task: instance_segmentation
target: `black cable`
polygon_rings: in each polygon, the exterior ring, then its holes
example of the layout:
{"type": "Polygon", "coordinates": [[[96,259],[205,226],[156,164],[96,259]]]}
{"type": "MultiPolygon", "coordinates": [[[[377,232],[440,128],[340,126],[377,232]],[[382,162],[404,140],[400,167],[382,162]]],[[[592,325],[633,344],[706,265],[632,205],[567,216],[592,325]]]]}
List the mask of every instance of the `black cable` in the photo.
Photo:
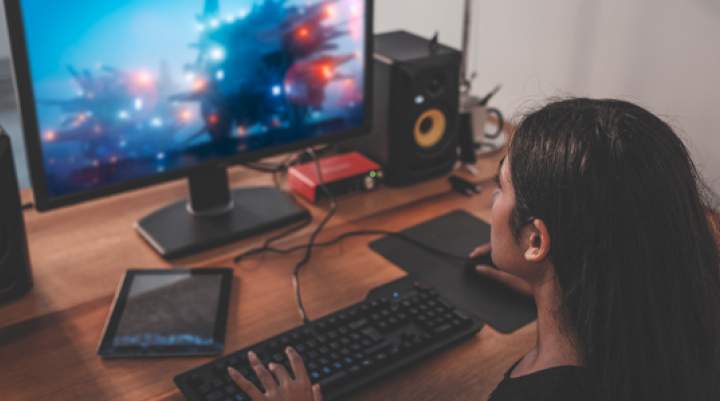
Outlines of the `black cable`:
{"type": "Polygon", "coordinates": [[[245,163],[241,163],[242,166],[247,168],[253,170],[265,173],[273,173],[281,171],[284,165],[274,165],[266,164],[258,162],[247,162],[245,163]]]}
{"type": "Polygon", "coordinates": [[[291,166],[297,164],[300,156],[300,154],[291,154],[283,161],[282,165],[283,167],[272,173],[272,179],[274,184],[277,189],[282,189],[282,185],[278,175],[282,173],[283,174],[287,174],[291,166]]]}
{"type": "MultiPolygon", "coordinates": [[[[350,231],[343,233],[328,241],[315,243],[313,247],[326,247],[334,245],[348,238],[358,236],[385,235],[392,236],[405,241],[429,252],[445,258],[465,261],[469,260],[468,256],[462,256],[453,254],[433,247],[415,239],[403,233],[383,230],[370,229],[362,230],[350,231]]],[[[289,254],[307,247],[307,243],[284,249],[278,248],[268,247],[262,251],[278,254],[289,254]]],[[[254,252],[250,255],[248,251],[245,255],[240,255],[235,259],[238,264],[243,258],[254,255],[262,252],[254,252]]]]}
{"type": "Polygon", "coordinates": [[[306,245],[306,251],[303,257],[295,266],[293,272],[292,281],[295,292],[298,309],[302,319],[305,324],[310,323],[310,319],[307,316],[302,299],[300,284],[299,279],[299,274],[302,269],[309,261],[312,255],[312,250],[315,244],[317,237],[325,226],[334,215],[337,209],[337,204],[333,195],[327,186],[324,179],[319,159],[313,149],[309,148],[306,150],[313,158],[320,187],[330,201],[330,208],[323,219],[318,225],[311,235],[309,241],[306,245]]]}
{"type": "Polygon", "coordinates": [[[266,239],[262,246],[250,249],[238,255],[234,258],[234,262],[237,264],[243,259],[247,257],[266,252],[271,251],[278,248],[272,248],[270,245],[274,242],[286,237],[308,226],[312,221],[311,217],[297,224],[280,233],[275,236],[266,239]]]}
{"type": "Polygon", "coordinates": [[[274,164],[257,161],[240,163],[240,165],[253,170],[266,173],[282,173],[287,172],[289,168],[297,164],[305,163],[313,161],[314,158],[332,149],[329,145],[318,149],[308,149],[291,155],[286,159],[283,162],[274,164]],[[311,155],[311,151],[315,156],[311,155]]]}
{"type": "MultiPolygon", "coordinates": [[[[321,189],[330,201],[330,208],[326,215],[311,234],[309,242],[302,246],[306,251],[303,258],[294,266],[292,280],[299,312],[304,323],[309,323],[302,299],[299,278],[299,274],[303,266],[307,264],[311,258],[314,245],[318,235],[334,215],[337,209],[337,204],[334,197],[328,188],[325,182],[317,153],[313,148],[307,148],[305,151],[292,155],[280,164],[270,164],[259,162],[250,162],[241,164],[245,167],[265,173],[271,173],[276,187],[280,187],[277,175],[288,171],[291,166],[299,163],[306,162],[309,156],[314,162],[316,171],[321,189]]],[[[310,218],[266,240],[262,246],[251,249],[239,255],[234,258],[235,263],[239,263],[243,258],[278,249],[269,246],[274,242],[302,229],[312,223],[312,218],[310,218]]],[[[326,152],[331,147],[324,147],[317,152],[326,152]]]]}
{"type": "Polygon", "coordinates": [[[276,174],[287,170],[292,164],[303,160],[303,155],[310,155],[313,159],[320,187],[330,202],[330,207],[325,216],[312,233],[308,242],[304,244],[285,249],[270,247],[272,243],[293,233],[309,225],[312,219],[307,220],[265,241],[262,246],[248,250],[234,258],[235,263],[239,263],[244,258],[266,252],[281,254],[288,254],[305,248],[305,253],[303,257],[295,266],[293,270],[292,281],[299,313],[305,324],[310,323],[303,303],[299,278],[299,274],[304,266],[310,261],[313,248],[331,246],[347,238],[355,236],[380,235],[394,236],[429,252],[444,257],[464,261],[468,260],[468,256],[460,256],[435,248],[402,233],[383,230],[360,230],[346,232],[328,241],[316,243],[317,237],[337,211],[336,199],[326,185],[318,156],[312,148],[308,148],[305,152],[297,155],[294,160],[289,159],[284,163],[274,166],[255,164],[245,164],[246,167],[266,172],[271,172],[275,181],[276,174]]]}
{"type": "MultiPolygon", "coordinates": [[[[265,173],[271,173],[274,185],[278,190],[282,190],[277,174],[285,171],[298,160],[300,153],[290,155],[281,163],[276,165],[266,164],[259,162],[250,162],[241,164],[246,168],[265,173]]],[[[248,250],[234,259],[236,264],[242,258],[267,251],[272,243],[288,236],[308,226],[312,221],[311,215],[309,218],[290,228],[274,236],[267,239],[262,246],[248,250]]]]}

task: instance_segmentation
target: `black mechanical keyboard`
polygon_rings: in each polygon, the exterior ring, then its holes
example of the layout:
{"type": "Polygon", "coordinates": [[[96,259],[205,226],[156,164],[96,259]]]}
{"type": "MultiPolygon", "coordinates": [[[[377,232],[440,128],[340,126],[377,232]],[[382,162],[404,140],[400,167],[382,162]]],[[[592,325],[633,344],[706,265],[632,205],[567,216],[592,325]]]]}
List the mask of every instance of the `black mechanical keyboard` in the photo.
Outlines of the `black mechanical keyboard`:
{"type": "Polygon", "coordinates": [[[320,383],[325,400],[332,401],[415,362],[448,346],[470,337],[481,329],[483,324],[477,319],[455,307],[432,289],[422,286],[407,277],[372,290],[364,301],[221,358],[176,376],[174,382],[189,401],[250,401],[249,397],[234,384],[227,373],[227,367],[231,365],[262,390],[261,384],[248,364],[247,353],[252,349],[266,365],[271,362],[282,364],[291,372],[284,350],[287,346],[291,346],[302,356],[312,383],[320,383]]]}

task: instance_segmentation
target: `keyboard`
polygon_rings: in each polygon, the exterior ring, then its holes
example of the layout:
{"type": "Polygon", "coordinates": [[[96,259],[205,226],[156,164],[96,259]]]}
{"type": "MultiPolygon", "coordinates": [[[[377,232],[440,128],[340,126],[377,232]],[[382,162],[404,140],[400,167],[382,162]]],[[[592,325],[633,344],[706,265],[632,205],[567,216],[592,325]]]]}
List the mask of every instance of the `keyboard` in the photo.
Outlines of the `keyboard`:
{"type": "Polygon", "coordinates": [[[288,346],[292,346],[302,356],[312,383],[320,383],[325,401],[336,400],[372,382],[394,373],[424,358],[477,333],[484,326],[478,319],[454,306],[432,289],[416,282],[410,276],[373,289],[364,301],[268,339],[178,375],[173,380],[188,401],[251,401],[249,397],[234,384],[227,373],[227,367],[231,365],[262,390],[259,381],[250,367],[247,358],[248,351],[254,351],[266,366],[270,362],[282,364],[291,372],[284,350],[288,346]]]}

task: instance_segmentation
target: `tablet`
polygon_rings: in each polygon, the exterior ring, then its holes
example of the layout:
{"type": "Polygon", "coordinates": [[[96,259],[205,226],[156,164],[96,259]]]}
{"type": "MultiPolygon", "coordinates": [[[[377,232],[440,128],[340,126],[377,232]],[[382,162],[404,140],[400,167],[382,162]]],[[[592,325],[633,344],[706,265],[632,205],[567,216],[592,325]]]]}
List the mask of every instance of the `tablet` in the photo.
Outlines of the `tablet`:
{"type": "Polygon", "coordinates": [[[105,358],[184,356],[218,355],[223,351],[233,271],[228,268],[202,268],[198,269],[132,269],[127,271],[119,287],[98,348],[98,354],[105,358]]]}

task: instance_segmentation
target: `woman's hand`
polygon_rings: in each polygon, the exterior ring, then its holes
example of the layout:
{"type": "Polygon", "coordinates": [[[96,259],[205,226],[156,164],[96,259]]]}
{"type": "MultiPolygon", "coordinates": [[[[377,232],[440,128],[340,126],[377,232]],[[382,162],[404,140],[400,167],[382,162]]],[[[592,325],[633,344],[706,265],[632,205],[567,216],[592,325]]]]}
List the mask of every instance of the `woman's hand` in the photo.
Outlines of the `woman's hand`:
{"type": "Polygon", "coordinates": [[[254,401],[323,401],[319,384],[311,385],[306,369],[300,356],[293,348],[287,348],[286,352],[295,378],[293,379],[283,365],[272,363],[266,368],[254,353],[249,353],[248,358],[251,366],[265,390],[264,394],[252,383],[236,370],[232,368],[228,368],[229,375],[238,386],[254,401]]]}
{"type": "MultiPolygon", "coordinates": [[[[517,292],[529,297],[532,296],[532,290],[530,285],[526,281],[521,278],[498,269],[496,267],[484,265],[476,265],[476,271],[480,274],[504,284],[517,292]]],[[[491,252],[491,247],[489,243],[480,246],[471,252],[470,259],[491,252]]]]}

